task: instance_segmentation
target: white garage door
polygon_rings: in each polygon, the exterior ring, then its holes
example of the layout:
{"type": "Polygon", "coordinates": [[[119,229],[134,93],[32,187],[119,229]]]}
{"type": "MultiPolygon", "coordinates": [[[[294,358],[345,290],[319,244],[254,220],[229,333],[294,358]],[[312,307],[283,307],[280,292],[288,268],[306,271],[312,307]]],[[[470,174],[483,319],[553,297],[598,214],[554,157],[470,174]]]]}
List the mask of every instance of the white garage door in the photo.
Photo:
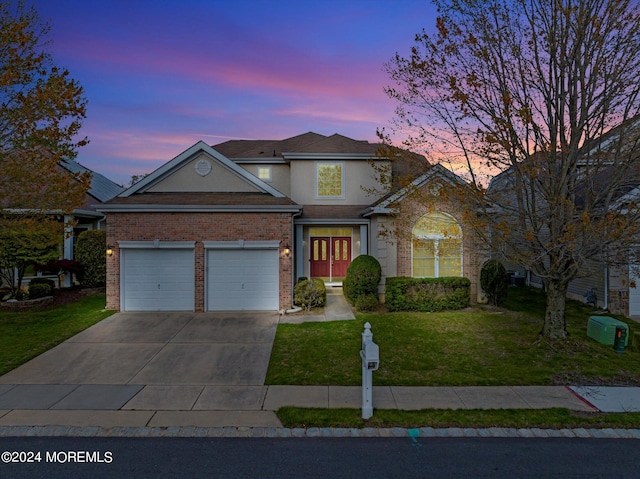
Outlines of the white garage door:
{"type": "Polygon", "coordinates": [[[242,310],[277,310],[279,306],[279,258],[277,249],[213,249],[207,251],[207,309],[211,311],[242,310]]]}
{"type": "Polygon", "coordinates": [[[190,249],[123,249],[121,259],[121,309],[125,311],[194,311],[194,251],[190,249]]]}

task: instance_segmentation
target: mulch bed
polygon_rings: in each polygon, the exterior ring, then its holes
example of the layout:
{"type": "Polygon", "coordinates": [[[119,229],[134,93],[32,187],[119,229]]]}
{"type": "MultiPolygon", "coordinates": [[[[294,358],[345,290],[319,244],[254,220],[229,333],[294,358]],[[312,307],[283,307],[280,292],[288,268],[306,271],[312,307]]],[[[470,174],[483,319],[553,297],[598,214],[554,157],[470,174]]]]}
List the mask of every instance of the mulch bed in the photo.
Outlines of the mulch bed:
{"type": "Polygon", "coordinates": [[[75,288],[71,288],[55,289],[53,292],[53,306],[57,306],[76,301],[85,296],[95,294],[104,294],[106,288],[89,288],[85,289],[75,288]]]}

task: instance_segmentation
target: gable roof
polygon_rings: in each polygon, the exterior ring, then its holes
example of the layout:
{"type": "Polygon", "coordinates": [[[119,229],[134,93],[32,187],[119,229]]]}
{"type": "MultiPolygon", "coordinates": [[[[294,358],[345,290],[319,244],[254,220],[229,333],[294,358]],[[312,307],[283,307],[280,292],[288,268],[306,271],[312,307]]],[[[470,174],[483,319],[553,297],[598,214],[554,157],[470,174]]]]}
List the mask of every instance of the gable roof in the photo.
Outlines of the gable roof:
{"type": "Polygon", "coordinates": [[[370,207],[363,211],[362,215],[366,217],[375,214],[388,214],[393,212],[393,205],[403,200],[414,190],[422,187],[434,179],[439,178],[453,186],[469,186],[460,177],[440,164],[436,163],[425,173],[419,176],[405,186],[397,190],[391,192],[377,201],[370,207]]]}
{"type": "Polygon", "coordinates": [[[279,198],[286,197],[282,193],[250,173],[230,160],[224,155],[204,142],[200,141],[160,167],[140,181],[136,183],[119,195],[119,197],[130,197],[137,193],[143,193],[156,184],[167,177],[190,161],[200,152],[204,152],[214,159],[220,164],[253,186],[259,191],[273,196],[279,198]]]}

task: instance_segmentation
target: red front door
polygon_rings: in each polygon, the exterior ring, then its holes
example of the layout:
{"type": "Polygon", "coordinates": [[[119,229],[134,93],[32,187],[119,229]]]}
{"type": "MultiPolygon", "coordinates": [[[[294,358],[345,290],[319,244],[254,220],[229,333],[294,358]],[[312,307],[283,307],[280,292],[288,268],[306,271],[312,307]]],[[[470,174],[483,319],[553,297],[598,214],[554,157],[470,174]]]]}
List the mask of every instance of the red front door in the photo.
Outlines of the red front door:
{"type": "Polygon", "coordinates": [[[310,264],[310,277],[330,277],[331,271],[331,265],[330,238],[324,237],[315,237],[311,239],[310,264]]]}
{"type": "Polygon", "coordinates": [[[310,277],[322,277],[332,279],[338,277],[345,277],[347,269],[351,261],[351,237],[311,237],[310,265],[310,277]]]}
{"type": "Polygon", "coordinates": [[[346,277],[347,269],[351,261],[351,237],[331,237],[333,262],[332,267],[332,277],[346,277]]]}

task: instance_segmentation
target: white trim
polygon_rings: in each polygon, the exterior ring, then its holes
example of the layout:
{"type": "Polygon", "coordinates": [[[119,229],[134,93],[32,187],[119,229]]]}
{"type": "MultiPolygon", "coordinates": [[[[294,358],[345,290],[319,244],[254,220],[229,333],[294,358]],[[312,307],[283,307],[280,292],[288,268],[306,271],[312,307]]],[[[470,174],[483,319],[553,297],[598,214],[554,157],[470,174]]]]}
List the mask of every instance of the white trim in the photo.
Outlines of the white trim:
{"type": "Polygon", "coordinates": [[[237,213],[263,212],[268,213],[299,213],[303,206],[298,205],[174,205],[152,204],[105,204],[100,206],[98,211],[108,213],[118,212],[137,213],[151,212],[210,213],[230,212],[237,213]]]}
{"type": "Polygon", "coordinates": [[[195,241],[161,241],[157,239],[152,241],[117,241],[120,249],[195,249],[195,241]]]}
{"type": "Polygon", "coordinates": [[[280,247],[281,241],[277,240],[265,241],[252,241],[238,240],[236,241],[203,241],[204,248],[205,250],[212,249],[279,249],[280,247]]]}

